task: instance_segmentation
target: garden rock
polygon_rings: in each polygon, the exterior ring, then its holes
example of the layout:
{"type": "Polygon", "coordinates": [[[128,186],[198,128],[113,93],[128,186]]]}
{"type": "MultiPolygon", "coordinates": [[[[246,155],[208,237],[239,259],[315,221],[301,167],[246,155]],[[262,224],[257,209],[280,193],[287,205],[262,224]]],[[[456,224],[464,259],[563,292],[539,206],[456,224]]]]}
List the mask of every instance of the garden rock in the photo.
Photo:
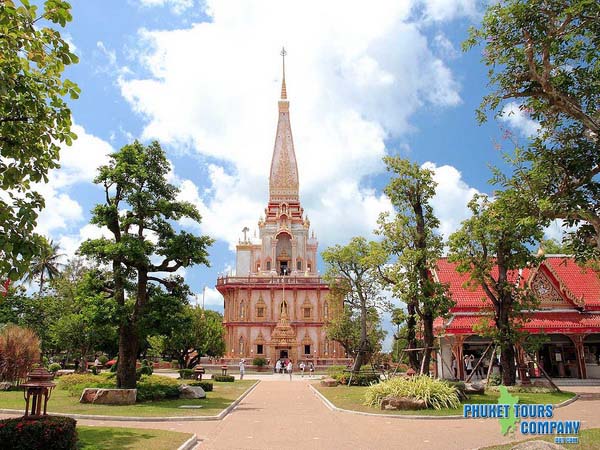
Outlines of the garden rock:
{"type": "Polygon", "coordinates": [[[466,395],[477,394],[484,394],[485,392],[485,386],[481,383],[465,383],[465,387],[464,392],[466,395]]]}
{"type": "Polygon", "coordinates": [[[5,391],[10,389],[12,385],[10,382],[0,382],[0,391],[5,391]]]}
{"type": "Polygon", "coordinates": [[[180,399],[199,399],[206,398],[206,394],[204,390],[198,386],[194,386],[182,385],[178,388],[180,393],[179,396],[180,399]]]}
{"type": "Polygon", "coordinates": [[[117,405],[129,405],[136,403],[137,389],[114,389],[92,388],[85,388],[80,399],[80,403],[104,404],[117,405]]]}
{"type": "Polygon", "coordinates": [[[381,405],[381,410],[419,410],[426,409],[426,404],[424,400],[416,399],[405,397],[396,397],[388,396],[383,399],[381,405]]]}
{"type": "Polygon", "coordinates": [[[338,381],[332,378],[326,378],[320,381],[320,385],[326,387],[334,387],[338,385],[338,381]]]}
{"type": "Polygon", "coordinates": [[[518,444],[511,448],[511,450],[563,450],[566,448],[562,446],[551,442],[537,440],[529,441],[518,444]]]}

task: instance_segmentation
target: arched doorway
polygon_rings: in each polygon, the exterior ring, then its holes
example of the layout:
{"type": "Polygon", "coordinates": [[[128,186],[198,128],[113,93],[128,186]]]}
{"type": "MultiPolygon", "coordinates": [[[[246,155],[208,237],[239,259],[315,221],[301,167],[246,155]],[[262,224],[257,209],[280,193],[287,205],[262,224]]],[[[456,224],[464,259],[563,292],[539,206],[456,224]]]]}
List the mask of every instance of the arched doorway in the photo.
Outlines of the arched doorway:
{"type": "Polygon", "coordinates": [[[575,346],[573,342],[568,336],[561,334],[549,334],[546,342],[542,344],[538,354],[538,361],[550,377],[556,377],[579,378],[579,372],[577,360],[577,354],[575,346]]]}
{"type": "Polygon", "coordinates": [[[600,378],[600,333],[594,333],[594,334],[587,335],[583,341],[583,347],[587,378],[600,378]]]}
{"type": "Polygon", "coordinates": [[[289,275],[293,268],[291,267],[292,251],[291,236],[285,232],[281,232],[277,237],[276,255],[278,275],[289,275]]]}

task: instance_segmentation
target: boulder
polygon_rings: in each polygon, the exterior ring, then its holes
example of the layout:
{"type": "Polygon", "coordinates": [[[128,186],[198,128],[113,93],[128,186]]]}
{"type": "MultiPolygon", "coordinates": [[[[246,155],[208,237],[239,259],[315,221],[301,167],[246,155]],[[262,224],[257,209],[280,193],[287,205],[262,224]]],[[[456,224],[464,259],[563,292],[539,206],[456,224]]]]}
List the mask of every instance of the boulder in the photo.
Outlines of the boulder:
{"type": "Polygon", "coordinates": [[[485,392],[485,388],[484,384],[475,382],[476,383],[465,383],[464,393],[467,395],[476,394],[484,394],[485,392]]]}
{"type": "Polygon", "coordinates": [[[202,387],[196,386],[181,385],[178,389],[179,389],[179,399],[199,399],[206,398],[206,394],[202,387]]]}
{"type": "Polygon", "coordinates": [[[326,387],[334,387],[338,385],[339,383],[338,381],[332,378],[325,378],[320,381],[320,385],[326,387]]]}
{"type": "Polygon", "coordinates": [[[0,382],[0,391],[5,391],[10,389],[12,385],[12,383],[8,382],[0,382]]]}
{"type": "Polygon", "coordinates": [[[398,397],[388,396],[383,399],[381,405],[381,410],[419,410],[426,409],[426,404],[424,400],[416,399],[405,397],[398,397]]]}
{"type": "Polygon", "coordinates": [[[104,404],[115,405],[128,405],[135,404],[136,401],[137,389],[115,389],[93,388],[85,388],[80,399],[80,403],[104,404]]]}
{"type": "Polygon", "coordinates": [[[511,450],[563,450],[566,448],[555,443],[539,440],[529,441],[520,443],[512,447],[511,450]]]}

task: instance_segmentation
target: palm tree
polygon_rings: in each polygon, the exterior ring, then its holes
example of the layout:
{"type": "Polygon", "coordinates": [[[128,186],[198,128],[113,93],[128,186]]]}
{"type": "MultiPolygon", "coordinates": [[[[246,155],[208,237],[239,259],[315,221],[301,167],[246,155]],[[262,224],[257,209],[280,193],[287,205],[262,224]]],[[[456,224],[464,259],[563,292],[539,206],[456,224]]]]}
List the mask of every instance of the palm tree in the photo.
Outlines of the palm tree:
{"type": "Polygon", "coordinates": [[[41,293],[46,279],[52,280],[60,274],[60,267],[64,265],[57,261],[65,254],[59,253],[60,247],[51,240],[49,241],[45,240],[39,255],[33,258],[29,272],[25,278],[25,281],[30,283],[39,277],[39,292],[41,293]]]}

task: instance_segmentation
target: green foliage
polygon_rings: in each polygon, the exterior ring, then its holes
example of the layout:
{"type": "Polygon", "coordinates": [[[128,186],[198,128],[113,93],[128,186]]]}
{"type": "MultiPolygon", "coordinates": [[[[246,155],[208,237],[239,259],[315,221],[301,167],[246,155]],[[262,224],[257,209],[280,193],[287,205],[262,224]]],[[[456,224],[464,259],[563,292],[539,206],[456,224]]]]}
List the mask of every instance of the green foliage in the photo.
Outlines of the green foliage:
{"type": "Polygon", "coordinates": [[[77,448],[76,420],[66,417],[45,416],[37,420],[29,420],[22,418],[13,418],[0,420],[0,447],[15,450],[45,449],[62,450],[73,450],[77,448]],[[2,443],[9,445],[6,448],[2,443]]]}
{"type": "Polygon", "coordinates": [[[58,363],[53,363],[48,366],[48,371],[53,372],[51,373],[56,373],[57,371],[61,369],[61,365],[58,363]]]}
{"type": "MultiPolygon", "coordinates": [[[[348,306],[345,306],[342,314],[336,315],[327,323],[326,328],[327,338],[340,343],[348,355],[355,357],[358,353],[361,341],[361,319],[360,312],[353,309],[348,306]]],[[[372,307],[367,309],[367,318],[366,322],[369,353],[372,354],[381,350],[381,344],[385,337],[386,333],[382,328],[378,311],[372,307]]]]}
{"type": "Polygon", "coordinates": [[[493,386],[497,386],[501,385],[502,381],[502,376],[501,378],[500,374],[491,374],[490,376],[487,384],[488,388],[493,386]]]}
{"type": "Polygon", "coordinates": [[[179,372],[179,375],[180,379],[192,379],[193,377],[193,369],[181,369],[177,372],[179,372]]]}
{"type": "Polygon", "coordinates": [[[260,368],[266,366],[267,362],[267,361],[265,358],[261,357],[257,357],[253,359],[252,364],[253,365],[260,368]]]}
{"type": "Polygon", "coordinates": [[[456,389],[445,382],[441,380],[432,378],[428,376],[415,376],[406,378],[398,377],[392,378],[370,387],[366,390],[364,404],[371,407],[380,407],[382,401],[386,396],[401,397],[405,397],[417,400],[423,400],[428,408],[439,409],[446,408],[455,409],[460,406],[460,401],[456,389]]]}
{"type": "Polygon", "coordinates": [[[359,372],[352,374],[349,369],[344,366],[331,366],[327,371],[328,375],[332,378],[336,380],[341,384],[347,385],[350,381],[350,386],[369,386],[380,382],[380,374],[373,371],[371,366],[366,365],[361,367],[359,372]]]}
{"type": "Polygon", "coordinates": [[[101,365],[102,363],[103,367],[109,360],[107,356],[105,355],[101,355],[98,359],[101,365]]]}
{"type": "Polygon", "coordinates": [[[228,375],[219,375],[213,374],[211,379],[217,382],[234,382],[235,379],[234,376],[228,375]]]}
{"type": "Polygon", "coordinates": [[[190,386],[195,386],[200,387],[206,392],[214,391],[213,390],[213,383],[210,381],[194,380],[196,381],[191,381],[184,383],[190,386]]]}
{"type": "Polygon", "coordinates": [[[114,388],[114,380],[111,380],[108,374],[95,375],[91,374],[68,374],[61,377],[57,381],[57,389],[68,391],[71,396],[80,396],[82,392],[85,388],[114,388]]]}
{"type": "Polygon", "coordinates": [[[456,381],[444,380],[448,385],[456,389],[457,394],[460,400],[466,400],[469,398],[468,397],[465,391],[466,389],[466,385],[464,381],[456,381]]]}
{"type": "Polygon", "coordinates": [[[550,1],[546,0],[505,0],[492,4],[487,11],[480,27],[471,29],[469,38],[463,46],[467,49],[484,44],[483,61],[489,68],[489,78],[492,91],[484,97],[478,115],[480,121],[484,121],[489,110],[500,116],[507,116],[507,103],[517,101],[520,111],[539,124],[539,132],[523,145],[515,140],[514,173],[510,178],[497,173],[496,182],[517,190],[529,206],[531,214],[545,220],[563,218],[567,226],[579,225],[575,231],[570,232],[569,247],[581,262],[597,259],[600,254],[600,181],[597,176],[600,172],[600,122],[599,118],[600,92],[600,43],[599,39],[600,5],[597,1],[583,0],[550,1]]]}
{"type": "Polygon", "coordinates": [[[69,145],[76,136],[71,130],[71,112],[63,98],[77,99],[80,91],[76,84],[62,77],[65,67],[78,62],[77,56],[71,52],[68,44],[53,25],[64,27],[71,19],[70,4],[64,1],[46,0],[42,12],[38,12],[38,6],[24,0],[19,7],[12,1],[0,1],[0,120],[0,190],[5,194],[0,202],[0,274],[16,281],[28,271],[30,259],[38,253],[44,244],[40,237],[34,234],[39,212],[44,206],[44,198],[32,189],[34,183],[48,182],[48,171],[58,167],[60,145],[69,145]]]}
{"type": "Polygon", "coordinates": [[[168,377],[155,375],[147,376],[142,376],[137,384],[137,401],[139,402],[178,398],[179,394],[179,382],[176,380],[168,377]]]}
{"type": "Polygon", "coordinates": [[[153,373],[153,369],[152,364],[149,363],[148,360],[144,359],[143,361],[142,359],[141,367],[136,370],[136,377],[138,381],[143,375],[152,375],[153,373]]]}

